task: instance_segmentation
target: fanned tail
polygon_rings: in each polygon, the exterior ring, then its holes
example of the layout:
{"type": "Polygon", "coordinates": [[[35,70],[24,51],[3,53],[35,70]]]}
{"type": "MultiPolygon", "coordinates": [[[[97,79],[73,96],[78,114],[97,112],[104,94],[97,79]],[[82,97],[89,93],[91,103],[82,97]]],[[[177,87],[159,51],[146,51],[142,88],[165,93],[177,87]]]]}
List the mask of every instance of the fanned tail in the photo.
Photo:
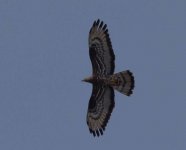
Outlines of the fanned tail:
{"type": "Polygon", "coordinates": [[[111,82],[112,87],[118,91],[128,96],[129,96],[134,92],[132,91],[134,88],[134,77],[132,73],[133,72],[131,72],[128,70],[124,71],[123,71],[115,74],[111,76],[110,80],[111,82]]]}

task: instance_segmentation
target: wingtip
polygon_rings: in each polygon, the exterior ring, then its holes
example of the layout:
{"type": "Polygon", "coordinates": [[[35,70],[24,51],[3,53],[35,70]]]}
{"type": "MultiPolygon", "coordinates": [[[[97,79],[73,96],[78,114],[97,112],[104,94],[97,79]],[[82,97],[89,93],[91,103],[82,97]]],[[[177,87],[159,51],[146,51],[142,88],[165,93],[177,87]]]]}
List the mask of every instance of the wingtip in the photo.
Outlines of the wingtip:
{"type": "Polygon", "coordinates": [[[89,128],[90,133],[95,137],[99,137],[99,136],[103,135],[103,133],[104,129],[100,128],[102,129],[93,130],[89,128]]]}

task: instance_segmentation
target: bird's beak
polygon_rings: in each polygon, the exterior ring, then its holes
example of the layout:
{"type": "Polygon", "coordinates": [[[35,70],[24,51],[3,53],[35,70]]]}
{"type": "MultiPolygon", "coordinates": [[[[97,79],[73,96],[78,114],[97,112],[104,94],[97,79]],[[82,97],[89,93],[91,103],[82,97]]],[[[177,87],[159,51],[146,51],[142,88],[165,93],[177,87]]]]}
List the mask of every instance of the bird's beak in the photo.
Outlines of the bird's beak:
{"type": "Polygon", "coordinates": [[[83,82],[87,82],[87,78],[85,78],[81,81],[83,82]]]}
{"type": "Polygon", "coordinates": [[[88,78],[85,78],[81,81],[86,82],[91,82],[91,77],[86,77],[88,78]]]}

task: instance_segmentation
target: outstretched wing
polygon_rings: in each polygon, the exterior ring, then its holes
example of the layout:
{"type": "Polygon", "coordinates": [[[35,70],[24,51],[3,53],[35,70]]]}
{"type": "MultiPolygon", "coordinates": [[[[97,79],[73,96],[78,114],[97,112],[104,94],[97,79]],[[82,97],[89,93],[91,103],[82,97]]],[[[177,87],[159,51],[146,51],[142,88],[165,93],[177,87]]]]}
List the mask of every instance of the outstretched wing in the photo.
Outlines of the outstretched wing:
{"type": "Polygon", "coordinates": [[[89,128],[90,133],[91,133],[95,136],[97,136],[102,135],[105,128],[110,117],[115,104],[114,101],[114,92],[112,87],[107,86],[103,85],[93,84],[93,88],[91,97],[89,103],[87,115],[87,124],[89,128]]]}
{"type": "Polygon", "coordinates": [[[94,21],[93,25],[90,30],[89,35],[89,54],[92,64],[93,71],[93,75],[98,75],[100,76],[109,75],[113,74],[115,65],[114,63],[115,57],[112,47],[108,32],[107,25],[103,23],[103,21],[100,22],[99,18],[97,21],[94,21]]]}

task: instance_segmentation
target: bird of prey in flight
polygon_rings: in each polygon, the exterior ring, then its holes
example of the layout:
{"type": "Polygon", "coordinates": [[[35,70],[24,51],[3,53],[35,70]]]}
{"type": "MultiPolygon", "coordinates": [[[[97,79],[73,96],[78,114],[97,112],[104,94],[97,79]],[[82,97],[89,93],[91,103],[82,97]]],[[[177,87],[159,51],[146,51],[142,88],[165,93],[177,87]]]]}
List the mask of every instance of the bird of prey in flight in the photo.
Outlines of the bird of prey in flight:
{"type": "Polygon", "coordinates": [[[117,73],[114,74],[115,62],[115,56],[113,51],[112,46],[107,27],[108,26],[98,19],[98,20],[94,21],[89,33],[89,55],[91,60],[92,66],[92,76],[84,79],[83,81],[91,83],[93,85],[92,92],[88,106],[87,119],[87,123],[90,132],[93,136],[97,136],[102,135],[104,131],[113,110],[115,104],[114,99],[114,89],[128,96],[132,94],[132,91],[134,87],[134,78],[132,73],[128,70],[117,73]]]}

